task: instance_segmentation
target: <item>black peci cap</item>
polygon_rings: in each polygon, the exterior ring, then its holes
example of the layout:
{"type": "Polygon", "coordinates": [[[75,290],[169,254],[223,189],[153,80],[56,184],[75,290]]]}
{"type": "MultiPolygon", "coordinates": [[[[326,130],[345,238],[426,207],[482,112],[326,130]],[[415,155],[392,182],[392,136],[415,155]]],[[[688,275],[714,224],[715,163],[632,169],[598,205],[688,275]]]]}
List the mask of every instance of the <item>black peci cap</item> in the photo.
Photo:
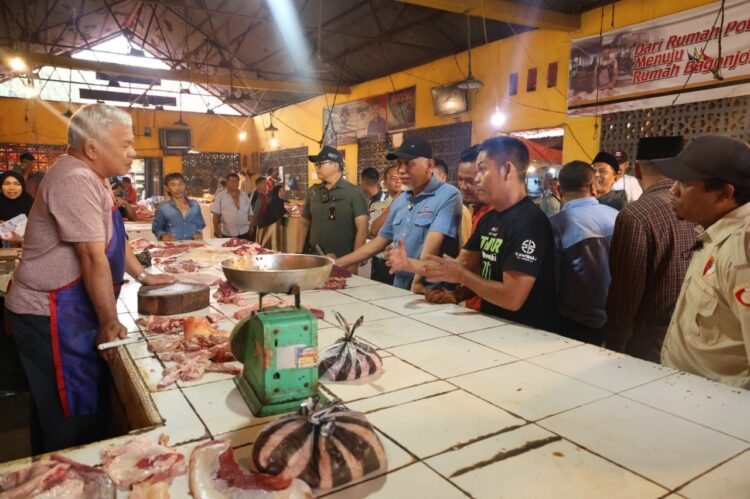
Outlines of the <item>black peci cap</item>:
{"type": "Polygon", "coordinates": [[[432,159],[433,155],[432,147],[429,142],[422,138],[417,136],[409,136],[404,139],[401,145],[397,150],[386,155],[386,160],[406,159],[408,160],[420,157],[424,157],[428,159],[432,159]]]}
{"type": "Polygon", "coordinates": [[[620,166],[618,161],[612,154],[603,151],[598,153],[592,161],[592,165],[596,163],[604,163],[608,165],[613,169],[615,173],[619,173],[620,166]]]}
{"type": "Polygon", "coordinates": [[[683,136],[662,136],[658,137],[644,137],[639,139],[636,157],[637,160],[653,160],[667,158],[674,158],[682,151],[684,144],[684,140],[683,136]]]}
{"type": "Polygon", "coordinates": [[[750,147],[746,142],[732,137],[717,135],[709,135],[695,139],[689,144],[674,158],[654,160],[654,165],[666,177],[680,181],[704,180],[711,178],[716,178],[737,186],[750,187],[750,147]]]}

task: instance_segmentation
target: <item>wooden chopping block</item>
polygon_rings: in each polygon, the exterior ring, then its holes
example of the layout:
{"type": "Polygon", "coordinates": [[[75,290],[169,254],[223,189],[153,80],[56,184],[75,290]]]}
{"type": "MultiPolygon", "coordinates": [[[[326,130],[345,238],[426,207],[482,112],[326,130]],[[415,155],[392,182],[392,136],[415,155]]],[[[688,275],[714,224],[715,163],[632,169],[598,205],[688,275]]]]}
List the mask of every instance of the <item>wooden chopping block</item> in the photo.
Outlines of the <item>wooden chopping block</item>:
{"type": "Polygon", "coordinates": [[[138,292],[138,313],[144,315],[172,315],[186,313],[205,308],[209,306],[210,302],[209,286],[201,284],[181,282],[177,282],[166,286],[142,286],[138,292]]]}

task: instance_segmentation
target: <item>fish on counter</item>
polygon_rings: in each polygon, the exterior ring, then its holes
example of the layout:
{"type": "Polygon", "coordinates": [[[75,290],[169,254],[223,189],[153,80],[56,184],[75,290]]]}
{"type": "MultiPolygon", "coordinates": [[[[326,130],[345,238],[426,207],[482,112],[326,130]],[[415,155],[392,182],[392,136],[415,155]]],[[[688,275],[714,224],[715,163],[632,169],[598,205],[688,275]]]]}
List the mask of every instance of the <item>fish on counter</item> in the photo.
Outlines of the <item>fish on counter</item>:
{"type": "Polygon", "coordinates": [[[386,455],[378,436],[364,414],[349,410],[336,401],[326,405],[320,405],[317,398],[311,398],[303,404],[298,412],[268,423],[261,431],[256,439],[252,452],[253,463],[259,471],[288,479],[299,478],[314,488],[327,489],[343,485],[386,467],[386,455]]]}
{"type": "Polygon", "coordinates": [[[226,440],[217,440],[208,442],[196,447],[191,454],[189,468],[189,487],[193,499],[215,499],[226,498],[239,499],[243,498],[254,499],[312,499],[313,495],[309,486],[301,480],[284,478],[263,473],[257,473],[249,472],[240,467],[235,458],[230,442],[226,440]]]}
{"type": "Polygon", "coordinates": [[[105,471],[75,461],[58,454],[54,454],[48,459],[35,462],[28,467],[17,471],[0,475],[0,499],[21,499],[38,497],[51,498],[82,499],[98,498],[103,499],[114,499],[116,495],[116,487],[112,480],[105,471]]]}
{"type": "Polygon", "coordinates": [[[346,334],[320,353],[318,364],[319,379],[330,381],[349,381],[366,377],[382,371],[382,360],[373,347],[365,344],[354,339],[354,334],[357,328],[363,323],[364,318],[362,315],[351,327],[340,313],[335,312],[336,317],[346,334]]]}
{"type": "Polygon", "coordinates": [[[169,482],[172,478],[186,473],[186,463],[184,455],[168,447],[168,436],[162,435],[157,444],[145,435],[140,435],[122,445],[113,445],[101,451],[102,465],[103,470],[107,472],[114,483],[120,487],[127,488],[143,482],[154,484],[162,481],[169,482]]]}

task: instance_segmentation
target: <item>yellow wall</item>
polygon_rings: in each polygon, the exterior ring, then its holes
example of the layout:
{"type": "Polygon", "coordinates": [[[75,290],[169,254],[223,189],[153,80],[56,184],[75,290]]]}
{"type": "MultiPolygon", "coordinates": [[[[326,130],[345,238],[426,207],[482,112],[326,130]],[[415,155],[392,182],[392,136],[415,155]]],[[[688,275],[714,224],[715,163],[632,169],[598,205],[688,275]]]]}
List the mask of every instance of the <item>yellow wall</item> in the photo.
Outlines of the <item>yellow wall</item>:
{"type": "MultiPolygon", "coordinates": [[[[431,87],[463,79],[467,68],[467,52],[448,57],[392,75],[353,86],[351,95],[339,95],[336,102],[340,103],[381,94],[416,84],[416,127],[420,128],[463,121],[473,121],[473,143],[478,142],[496,133],[489,121],[497,104],[508,120],[498,131],[507,132],[556,127],[565,128],[563,161],[592,159],[599,147],[599,119],[592,117],[568,117],[566,100],[568,76],[568,64],[571,40],[599,33],[603,9],[595,9],[582,14],[582,29],[571,33],[552,30],[537,30],[501,40],[472,50],[472,64],[475,77],[483,81],[484,88],[471,92],[470,112],[457,118],[436,117],[432,111],[431,87]],[[558,82],[555,88],[546,88],[547,65],[551,62],[558,62],[558,82]],[[527,69],[538,67],[536,92],[525,92],[527,69]],[[519,72],[518,96],[508,97],[509,74],[519,72]]],[[[322,135],[322,110],[334,100],[330,94],[277,110],[274,114],[280,148],[307,146],[312,154],[320,147],[316,142],[322,135]],[[285,123],[316,140],[310,140],[291,130],[285,123]]],[[[610,26],[612,6],[604,7],[604,30],[608,31],[706,4],[713,0],[624,0],[615,4],[614,27],[610,26]]],[[[258,142],[252,146],[265,151],[269,150],[268,137],[263,128],[269,124],[268,114],[254,118],[258,142]]],[[[348,175],[351,180],[356,179],[357,145],[342,146],[346,152],[348,175]]]]}
{"type": "MultiPolygon", "coordinates": [[[[67,119],[60,114],[67,109],[67,104],[36,100],[1,98],[0,103],[0,142],[62,145],[66,144],[67,119]]],[[[217,152],[238,153],[248,157],[246,164],[250,165],[249,157],[252,143],[258,142],[250,119],[242,117],[212,116],[195,113],[183,113],[183,120],[188,124],[192,131],[193,148],[201,152],[217,152]],[[248,133],[248,139],[243,142],[238,139],[239,130],[244,128],[248,133]]],[[[135,146],[140,157],[163,157],[162,151],[159,147],[159,128],[172,126],[179,116],[177,112],[142,109],[131,109],[136,137],[135,146]],[[151,137],[144,136],[146,127],[151,127],[151,137]]],[[[166,156],[164,160],[164,174],[182,170],[182,156],[166,156]]]]}

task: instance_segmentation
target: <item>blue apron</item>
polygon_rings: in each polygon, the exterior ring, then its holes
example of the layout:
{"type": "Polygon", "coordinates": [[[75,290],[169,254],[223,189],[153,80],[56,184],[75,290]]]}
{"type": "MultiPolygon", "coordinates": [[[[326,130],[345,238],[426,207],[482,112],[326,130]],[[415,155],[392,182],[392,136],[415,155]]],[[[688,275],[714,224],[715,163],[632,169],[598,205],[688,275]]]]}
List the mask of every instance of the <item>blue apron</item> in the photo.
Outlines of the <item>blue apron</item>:
{"type": "MultiPolygon", "coordinates": [[[[92,414],[98,411],[100,403],[107,403],[99,400],[106,364],[98,355],[96,347],[96,339],[100,331],[99,322],[83,281],[80,277],[66,285],[49,292],[51,337],[58,392],[65,417],[92,414]]],[[[112,236],[106,249],[106,255],[110,265],[116,300],[124,277],[125,265],[125,250],[126,238],[123,220],[117,208],[112,208],[112,236]]]]}

